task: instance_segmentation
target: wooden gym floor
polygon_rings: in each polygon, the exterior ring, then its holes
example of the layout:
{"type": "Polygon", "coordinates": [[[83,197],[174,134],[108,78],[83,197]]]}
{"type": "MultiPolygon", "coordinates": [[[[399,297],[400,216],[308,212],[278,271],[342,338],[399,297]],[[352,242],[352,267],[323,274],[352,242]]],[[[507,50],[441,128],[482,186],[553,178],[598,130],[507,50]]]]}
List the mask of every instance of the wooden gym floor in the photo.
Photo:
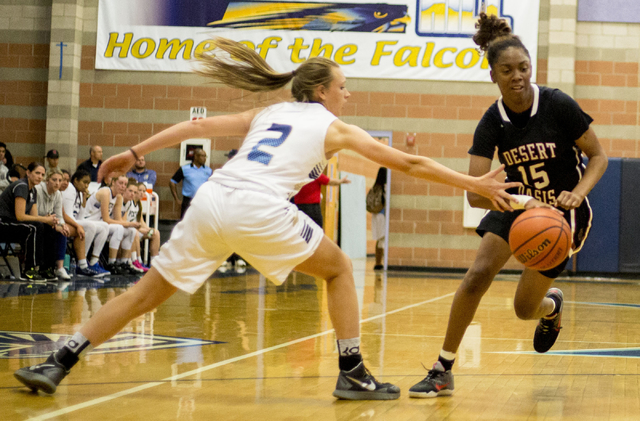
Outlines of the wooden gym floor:
{"type": "Polygon", "coordinates": [[[453,295],[463,276],[405,273],[373,274],[373,262],[355,261],[355,275],[361,306],[362,349],[367,365],[378,378],[401,386],[403,396],[397,401],[339,401],[332,397],[338,371],[336,347],[327,311],[324,283],[296,273],[281,287],[274,286],[252,271],[242,274],[230,272],[211,279],[193,297],[179,292],[155,311],[135,320],[120,334],[80,362],[58,388],[56,395],[33,394],[13,378],[14,369],[41,361],[42,357],[59,345],[108,300],[131,286],[131,279],[118,279],[99,285],[88,282],[33,287],[27,284],[0,283],[0,419],[121,420],[207,420],[460,420],[640,420],[640,289],[637,281],[561,279],[556,282],[566,297],[562,332],[553,350],[543,355],[532,352],[532,336],[537,322],[517,320],[512,307],[517,277],[500,275],[487,293],[461,347],[454,370],[456,390],[454,396],[431,399],[408,399],[408,389],[427,374],[421,363],[430,368],[440,350],[453,295]]]}

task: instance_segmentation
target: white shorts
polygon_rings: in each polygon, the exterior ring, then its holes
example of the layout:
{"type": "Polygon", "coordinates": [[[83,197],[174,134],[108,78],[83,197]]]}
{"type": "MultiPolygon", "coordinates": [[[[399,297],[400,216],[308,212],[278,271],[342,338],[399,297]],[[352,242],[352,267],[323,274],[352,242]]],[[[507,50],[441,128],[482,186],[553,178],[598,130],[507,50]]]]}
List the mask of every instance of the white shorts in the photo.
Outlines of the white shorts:
{"type": "Polygon", "coordinates": [[[382,213],[378,213],[376,214],[372,214],[371,224],[372,230],[372,239],[377,241],[385,237],[385,215],[382,213]]]}
{"type": "Polygon", "coordinates": [[[295,205],[283,199],[257,192],[226,187],[209,180],[199,188],[183,220],[176,225],[168,242],[161,247],[158,257],[151,263],[169,283],[186,292],[194,293],[234,251],[271,281],[278,285],[282,284],[293,269],[313,255],[325,233],[308,216],[298,210],[295,205]]]}

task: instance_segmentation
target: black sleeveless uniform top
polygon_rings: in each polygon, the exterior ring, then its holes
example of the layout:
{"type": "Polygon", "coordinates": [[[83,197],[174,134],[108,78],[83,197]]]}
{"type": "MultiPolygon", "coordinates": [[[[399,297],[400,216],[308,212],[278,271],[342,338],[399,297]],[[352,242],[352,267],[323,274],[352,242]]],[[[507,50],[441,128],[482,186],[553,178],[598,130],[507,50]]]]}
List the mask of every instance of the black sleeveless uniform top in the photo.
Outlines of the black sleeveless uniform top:
{"type": "Polygon", "coordinates": [[[576,101],[558,89],[537,86],[532,84],[534,91],[534,101],[532,107],[524,113],[517,114],[505,107],[501,98],[489,107],[476,129],[470,154],[493,159],[496,148],[500,162],[504,164],[507,175],[507,181],[520,181],[523,186],[509,190],[509,193],[528,195],[553,206],[561,191],[572,191],[584,174],[585,169],[581,151],[575,142],[587,131],[593,119],[580,108],[576,101]]]}

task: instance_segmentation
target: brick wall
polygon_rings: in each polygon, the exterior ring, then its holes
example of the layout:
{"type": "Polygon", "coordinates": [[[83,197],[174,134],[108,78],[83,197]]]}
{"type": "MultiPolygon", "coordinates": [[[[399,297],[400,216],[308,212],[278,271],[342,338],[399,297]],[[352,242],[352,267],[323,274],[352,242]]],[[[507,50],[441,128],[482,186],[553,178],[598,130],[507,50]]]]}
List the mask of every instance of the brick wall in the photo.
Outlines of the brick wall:
{"type": "Polygon", "coordinates": [[[0,141],[6,143],[16,162],[27,163],[33,160],[41,160],[44,153],[46,115],[44,111],[47,104],[47,89],[48,83],[46,75],[49,57],[49,44],[0,43],[0,106],[2,111],[0,115],[0,141]]]}
{"type": "Polygon", "coordinates": [[[0,4],[0,141],[6,143],[16,162],[27,163],[35,159],[42,160],[44,153],[49,53],[49,35],[51,15],[51,0],[12,1],[8,4],[0,4]]]}

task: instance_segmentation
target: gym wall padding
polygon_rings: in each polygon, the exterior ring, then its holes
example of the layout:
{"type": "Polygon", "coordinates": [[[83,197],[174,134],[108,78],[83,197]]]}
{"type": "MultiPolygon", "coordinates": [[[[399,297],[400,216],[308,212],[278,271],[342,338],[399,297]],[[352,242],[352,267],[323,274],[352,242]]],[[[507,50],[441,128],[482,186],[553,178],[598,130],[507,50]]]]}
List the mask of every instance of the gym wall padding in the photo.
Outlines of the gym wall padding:
{"type": "Polygon", "coordinates": [[[640,273],[640,160],[636,159],[622,159],[620,222],[619,273],[640,273]]]}
{"type": "Polygon", "coordinates": [[[611,158],[605,173],[588,196],[593,212],[593,219],[592,226],[587,239],[582,249],[577,255],[577,272],[590,272],[613,273],[619,272],[620,227],[621,211],[621,184],[622,162],[621,158],[611,158]]]}

